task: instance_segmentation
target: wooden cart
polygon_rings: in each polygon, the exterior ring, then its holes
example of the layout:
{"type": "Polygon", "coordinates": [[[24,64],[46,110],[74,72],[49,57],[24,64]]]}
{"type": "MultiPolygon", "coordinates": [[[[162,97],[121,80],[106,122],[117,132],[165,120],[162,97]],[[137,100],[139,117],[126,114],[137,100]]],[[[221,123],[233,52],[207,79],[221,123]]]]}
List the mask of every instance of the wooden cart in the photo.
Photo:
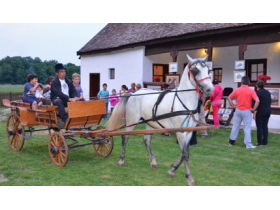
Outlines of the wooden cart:
{"type": "MultiPolygon", "coordinates": [[[[103,114],[106,114],[106,105],[104,100],[73,102],[68,102],[68,119],[64,127],[60,127],[56,126],[58,113],[56,109],[58,106],[37,105],[37,109],[33,111],[30,107],[30,104],[17,101],[10,101],[4,98],[3,103],[6,107],[11,107],[11,113],[7,119],[6,132],[9,145],[13,150],[20,151],[23,147],[25,140],[31,138],[33,132],[39,131],[48,130],[50,136],[48,145],[50,156],[54,164],[62,167],[68,162],[68,149],[89,145],[92,145],[99,156],[108,156],[112,151],[114,143],[112,136],[108,137],[104,136],[100,137],[94,137],[90,135],[86,135],[91,129],[91,127],[99,124],[103,114]],[[73,138],[78,131],[83,131],[80,136],[90,141],[90,143],[84,144],[77,144],[80,142],[73,138]],[[34,126],[38,126],[40,125],[49,126],[45,129],[34,129],[34,126]],[[72,140],[73,144],[67,145],[66,139],[72,140]]],[[[104,126],[98,126],[93,132],[103,132],[109,130],[104,126]]]]}
{"type": "MultiPolygon", "coordinates": [[[[68,102],[68,119],[64,127],[60,127],[56,126],[58,113],[57,114],[56,106],[38,105],[36,110],[30,109],[30,104],[17,101],[10,101],[6,99],[3,99],[3,104],[7,107],[11,107],[11,113],[7,119],[6,132],[9,145],[13,150],[20,151],[24,145],[25,139],[28,139],[32,137],[32,133],[38,131],[48,130],[50,136],[48,145],[49,153],[53,163],[61,167],[65,166],[68,160],[68,149],[89,145],[92,145],[99,156],[107,156],[111,154],[114,145],[113,136],[120,135],[147,134],[170,132],[179,132],[181,128],[169,128],[150,130],[118,131],[109,131],[106,127],[101,125],[93,130],[90,128],[99,124],[103,114],[106,114],[106,105],[104,100],[73,102],[68,102]],[[77,135],[90,141],[90,143],[84,144],[77,144],[80,142],[72,138],[77,135]],[[38,126],[40,125],[49,126],[45,129],[34,129],[34,126],[38,126]],[[73,141],[73,143],[69,145],[67,144],[66,139],[73,141]]],[[[214,130],[218,128],[214,126],[201,126],[199,127],[192,127],[182,128],[183,131],[214,130]]]]}

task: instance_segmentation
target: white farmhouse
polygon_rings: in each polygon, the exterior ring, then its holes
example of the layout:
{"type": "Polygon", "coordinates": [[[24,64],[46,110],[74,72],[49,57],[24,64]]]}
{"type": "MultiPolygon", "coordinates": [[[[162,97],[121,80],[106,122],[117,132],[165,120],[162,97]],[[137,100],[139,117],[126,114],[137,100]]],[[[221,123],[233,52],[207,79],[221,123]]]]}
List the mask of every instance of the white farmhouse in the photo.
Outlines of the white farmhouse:
{"type": "MultiPolygon", "coordinates": [[[[177,74],[182,74],[184,68],[188,61],[186,55],[187,54],[194,58],[203,57],[208,54],[208,61],[212,62],[213,76],[220,81],[220,85],[224,88],[236,88],[241,84],[235,81],[234,72],[240,63],[239,61],[244,62],[244,68],[238,71],[245,71],[245,74],[251,78],[251,82],[250,86],[253,88],[258,75],[267,75],[272,78],[266,86],[280,91],[280,24],[228,23],[159,23],[155,24],[145,23],[138,24],[128,23],[108,24],[82,48],[76,54],[80,56],[81,62],[81,82],[84,92],[85,97],[96,97],[97,93],[102,89],[102,84],[107,82],[109,91],[116,89],[118,93],[124,83],[129,87],[132,82],[139,83],[144,87],[156,85],[157,86],[165,82],[168,75],[169,63],[173,62],[177,62],[178,68],[177,74]],[[152,78],[156,76],[160,77],[160,83],[154,83],[152,78]]],[[[280,103],[279,106],[273,106],[269,127],[274,128],[279,128],[280,120],[280,103]]]]}

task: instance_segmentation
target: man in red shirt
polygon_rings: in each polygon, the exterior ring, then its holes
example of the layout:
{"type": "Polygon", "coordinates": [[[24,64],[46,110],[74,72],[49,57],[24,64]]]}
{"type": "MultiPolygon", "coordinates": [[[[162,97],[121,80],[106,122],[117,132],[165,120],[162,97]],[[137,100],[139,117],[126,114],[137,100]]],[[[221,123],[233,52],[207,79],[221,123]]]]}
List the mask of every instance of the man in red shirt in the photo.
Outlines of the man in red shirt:
{"type": "Polygon", "coordinates": [[[230,136],[229,145],[232,146],[235,142],[238,136],[241,123],[243,120],[244,128],[244,142],[246,146],[246,148],[256,148],[256,146],[253,146],[251,140],[251,129],[252,115],[252,111],[254,112],[257,108],[260,102],[258,97],[255,91],[251,89],[250,89],[248,85],[250,81],[249,77],[245,76],[241,78],[241,87],[240,87],[236,89],[229,95],[228,100],[232,107],[236,108],[235,112],[233,125],[230,136]],[[231,99],[236,98],[237,103],[235,107],[231,99]],[[253,109],[251,108],[252,100],[255,100],[255,104],[253,109]]]}

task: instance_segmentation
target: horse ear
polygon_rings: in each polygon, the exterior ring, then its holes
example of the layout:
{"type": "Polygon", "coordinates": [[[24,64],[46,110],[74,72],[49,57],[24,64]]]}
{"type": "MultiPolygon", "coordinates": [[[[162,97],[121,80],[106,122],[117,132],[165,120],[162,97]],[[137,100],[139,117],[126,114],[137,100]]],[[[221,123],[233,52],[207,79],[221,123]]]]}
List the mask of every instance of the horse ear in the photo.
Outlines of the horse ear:
{"type": "Polygon", "coordinates": [[[187,54],[186,54],[188,59],[190,63],[193,63],[194,60],[187,54]]]}
{"type": "Polygon", "coordinates": [[[208,55],[207,55],[203,58],[201,59],[205,62],[208,57],[208,55]]]}

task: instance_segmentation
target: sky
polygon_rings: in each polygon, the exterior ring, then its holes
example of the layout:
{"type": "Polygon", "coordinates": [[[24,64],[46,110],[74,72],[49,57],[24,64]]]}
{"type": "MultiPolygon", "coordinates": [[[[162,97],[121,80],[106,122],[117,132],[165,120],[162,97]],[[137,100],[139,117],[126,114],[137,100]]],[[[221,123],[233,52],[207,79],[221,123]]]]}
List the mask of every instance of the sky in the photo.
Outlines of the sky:
{"type": "Polygon", "coordinates": [[[7,56],[13,57],[14,56],[23,56],[21,57],[31,56],[32,58],[39,57],[42,61],[47,60],[56,60],[61,63],[66,64],[70,62],[80,66],[80,61],[76,53],[79,50],[99,32],[108,23],[0,23],[0,60],[7,56]]]}

